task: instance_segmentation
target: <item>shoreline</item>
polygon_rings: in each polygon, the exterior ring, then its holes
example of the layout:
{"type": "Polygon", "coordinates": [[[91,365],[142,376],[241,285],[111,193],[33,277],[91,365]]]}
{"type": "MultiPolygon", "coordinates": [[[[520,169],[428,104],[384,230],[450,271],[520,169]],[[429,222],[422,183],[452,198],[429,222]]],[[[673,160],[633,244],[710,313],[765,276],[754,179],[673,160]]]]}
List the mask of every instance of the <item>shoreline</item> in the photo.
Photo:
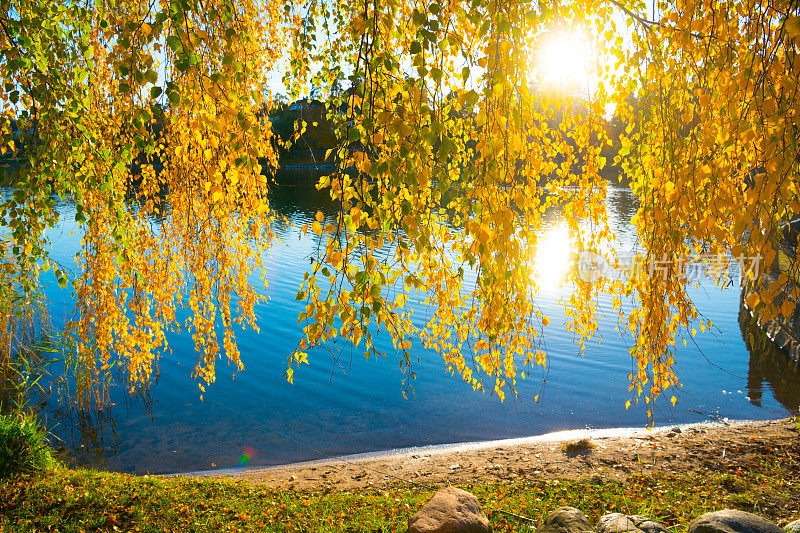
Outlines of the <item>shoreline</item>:
{"type": "Polygon", "coordinates": [[[376,459],[396,460],[419,453],[436,454],[479,450],[505,446],[513,446],[545,442],[561,442],[585,438],[594,439],[604,439],[614,437],[627,437],[632,438],[638,435],[652,435],[672,430],[677,427],[683,431],[696,427],[711,428],[763,422],[776,422],[782,419],[770,420],[729,420],[723,422],[707,420],[702,422],[658,426],[650,429],[638,427],[602,428],[562,430],[536,435],[479,441],[469,441],[396,448],[340,455],[326,458],[292,462],[283,464],[220,468],[183,472],[160,474],[165,477],[205,477],[223,475],[237,475],[255,471],[325,465],[331,463],[354,463],[376,459]]]}
{"type": "MultiPolygon", "coordinates": [[[[800,430],[796,418],[765,422],[734,422],[730,425],[700,424],[647,433],[639,428],[633,435],[606,437],[595,431],[590,440],[594,446],[562,449],[563,437],[582,436],[575,432],[551,434],[521,445],[509,439],[462,451],[424,449],[391,463],[384,458],[287,468],[271,481],[254,478],[141,476],[57,466],[32,476],[21,474],[0,486],[0,530],[51,530],[54,525],[71,532],[93,529],[180,531],[406,531],[409,520],[444,485],[457,486],[471,492],[490,519],[493,530],[516,531],[527,528],[520,519],[537,526],[558,507],[573,506],[585,513],[592,524],[611,512],[643,515],[659,522],[670,531],[684,532],[692,521],[711,510],[734,509],[755,513],[783,526],[800,517],[800,496],[796,489],[800,468],[800,430]],[[392,474],[395,482],[381,482],[381,476],[392,474]]],[[[281,469],[266,471],[272,476],[281,469]]]]}
{"type": "Polygon", "coordinates": [[[422,446],[361,453],[282,465],[241,467],[168,474],[169,477],[224,477],[277,487],[304,490],[352,489],[390,486],[399,484],[438,485],[493,480],[518,481],[528,476],[552,478],[565,477],[570,478],[599,475],[622,480],[634,474],[656,471],[685,471],[703,467],[706,459],[715,457],[720,448],[724,460],[728,449],[742,450],[757,440],[782,441],[797,436],[792,418],[773,420],[728,420],[661,426],[650,429],[638,427],[566,430],[531,436],[496,440],[422,446]],[[575,453],[564,452],[564,444],[586,438],[591,444],[591,449],[575,453]]]}

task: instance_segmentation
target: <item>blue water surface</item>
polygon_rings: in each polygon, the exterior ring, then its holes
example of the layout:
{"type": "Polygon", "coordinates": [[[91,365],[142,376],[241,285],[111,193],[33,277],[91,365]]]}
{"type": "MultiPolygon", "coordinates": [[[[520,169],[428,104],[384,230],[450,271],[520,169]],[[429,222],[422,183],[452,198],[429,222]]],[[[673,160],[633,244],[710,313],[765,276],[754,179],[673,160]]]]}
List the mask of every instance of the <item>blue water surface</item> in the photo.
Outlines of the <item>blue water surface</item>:
{"type": "MultiPolygon", "coordinates": [[[[216,382],[206,390],[203,400],[191,373],[197,358],[189,335],[173,335],[168,339],[173,352],[160,358],[158,379],[145,398],[129,398],[117,387],[111,392],[115,405],[103,412],[84,417],[60,405],[54,394],[45,410],[49,425],[72,462],[116,471],[166,473],[231,467],[239,464],[245,447],[252,456],[249,465],[270,465],[400,447],[525,436],[574,428],[646,426],[645,406],[624,407],[629,396],[627,375],[633,366],[628,351],[629,336],[618,336],[617,317],[604,299],[600,303],[606,314],[600,325],[601,342],[590,341],[582,357],[570,334],[558,326],[565,318],[558,300],[568,288],[541,294],[542,307],[553,320],[546,333],[549,367],[518,384],[519,396],[501,403],[495,395],[475,391],[458,377],[451,376],[436,353],[416,347],[414,394],[404,398],[400,360],[388,337],[379,339],[378,348],[387,352],[386,358],[364,359],[361,350],[343,350],[336,360],[326,351],[311,352],[308,365],[295,372],[293,386],[284,379],[288,356],[299,340],[297,317],[304,304],[294,299],[315,244],[312,234],[301,236],[299,227],[311,220],[322,200],[312,186],[280,187],[273,195],[273,206],[294,224],[277,228],[284,243],[270,250],[267,263],[268,302],[258,308],[260,334],[248,329],[237,334],[245,369],[238,373],[219,360],[216,382]]],[[[673,408],[664,397],[655,408],[657,423],[687,423],[722,417],[741,419],[768,419],[788,416],[800,403],[800,380],[796,369],[781,352],[749,352],[739,323],[740,297],[738,286],[724,291],[708,281],[690,292],[700,310],[716,327],[697,337],[697,346],[678,347],[676,371],[684,388],[675,392],[679,402],[673,408]]],[[[51,235],[54,258],[71,267],[81,242],[70,203],[61,203],[62,223],[51,235]]],[[[611,187],[607,204],[612,221],[622,245],[632,247],[636,237],[628,222],[636,207],[628,189],[611,187]]],[[[72,294],[51,283],[45,288],[56,326],[71,314],[72,294]]]]}

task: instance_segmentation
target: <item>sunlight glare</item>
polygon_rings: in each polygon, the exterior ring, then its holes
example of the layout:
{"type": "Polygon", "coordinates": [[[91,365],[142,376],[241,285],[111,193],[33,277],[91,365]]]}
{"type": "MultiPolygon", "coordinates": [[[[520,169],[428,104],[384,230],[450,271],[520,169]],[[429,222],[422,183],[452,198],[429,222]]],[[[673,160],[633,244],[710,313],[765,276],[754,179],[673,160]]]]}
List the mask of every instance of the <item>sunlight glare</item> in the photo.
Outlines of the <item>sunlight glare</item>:
{"type": "Polygon", "coordinates": [[[571,248],[569,231],[565,223],[559,223],[547,229],[544,235],[540,236],[537,246],[534,262],[534,279],[540,290],[550,291],[560,289],[564,282],[570,268],[571,248]]]}
{"type": "Polygon", "coordinates": [[[534,60],[534,66],[538,79],[547,84],[563,90],[572,90],[585,88],[588,84],[592,57],[590,44],[583,34],[577,31],[555,32],[545,36],[534,60]]]}

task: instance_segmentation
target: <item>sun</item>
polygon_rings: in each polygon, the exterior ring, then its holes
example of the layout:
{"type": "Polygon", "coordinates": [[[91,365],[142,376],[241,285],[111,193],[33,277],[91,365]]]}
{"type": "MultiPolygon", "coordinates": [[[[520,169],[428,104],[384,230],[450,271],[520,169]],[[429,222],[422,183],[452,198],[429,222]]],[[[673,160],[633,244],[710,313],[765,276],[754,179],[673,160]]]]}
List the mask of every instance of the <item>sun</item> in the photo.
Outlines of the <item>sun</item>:
{"type": "Polygon", "coordinates": [[[542,36],[538,49],[533,58],[533,68],[537,79],[545,85],[565,91],[574,91],[583,89],[588,86],[592,62],[592,53],[590,44],[584,33],[577,31],[553,31],[542,36]]]}

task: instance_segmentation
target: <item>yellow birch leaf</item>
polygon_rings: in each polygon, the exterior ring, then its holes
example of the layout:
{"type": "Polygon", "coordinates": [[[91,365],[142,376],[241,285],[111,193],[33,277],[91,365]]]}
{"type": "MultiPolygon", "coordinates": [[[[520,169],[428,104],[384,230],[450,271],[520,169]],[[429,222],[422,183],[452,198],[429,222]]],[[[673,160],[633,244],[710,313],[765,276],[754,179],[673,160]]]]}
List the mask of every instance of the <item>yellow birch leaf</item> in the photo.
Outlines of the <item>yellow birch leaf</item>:
{"type": "Polygon", "coordinates": [[[792,16],[788,17],[784,26],[786,30],[787,35],[791,38],[797,38],[800,34],[800,16],[792,16]]]}

